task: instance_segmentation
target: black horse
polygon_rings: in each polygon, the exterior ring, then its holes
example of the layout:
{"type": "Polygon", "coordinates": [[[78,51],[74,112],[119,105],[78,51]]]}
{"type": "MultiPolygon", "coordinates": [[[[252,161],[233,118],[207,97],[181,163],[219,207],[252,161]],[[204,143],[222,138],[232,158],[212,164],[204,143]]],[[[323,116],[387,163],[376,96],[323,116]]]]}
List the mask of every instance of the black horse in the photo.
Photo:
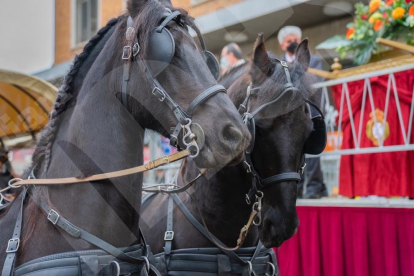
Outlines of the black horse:
{"type": "MultiPolygon", "coordinates": [[[[206,63],[206,58],[184,26],[189,25],[199,33],[191,17],[182,9],[167,10],[155,0],[129,0],[127,14],[110,21],[85,47],[84,51],[77,57],[60,90],[47,127],[35,150],[31,172],[37,178],[86,177],[94,174],[130,168],[143,163],[143,140],[145,129],[152,129],[168,137],[170,128],[177,125],[176,116],[159,96],[152,86],[165,87],[164,97],[168,97],[185,111],[191,102],[204,91],[218,84],[206,63]],[[171,21],[165,26],[172,35],[171,40],[175,47],[168,67],[156,76],[147,76],[157,64],[150,68],[141,61],[149,58],[152,48],[160,45],[151,45],[151,32],[167,18],[171,21]],[[125,34],[128,25],[135,30],[136,38],[131,43],[125,34]],[[138,62],[134,62],[126,46],[135,46],[134,42],[140,46],[140,50],[131,47],[138,62]],[[125,90],[121,88],[125,82],[125,68],[129,68],[129,78],[125,90]]],[[[68,234],[52,224],[64,218],[115,247],[126,247],[139,242],[139,216],[141,201],[142,174],[96,182],[61,186],[40,186],[30,189],[24,205],[22,231],[20,243],[12,241],[19,249],[16,265],[23,264],[36,258],[57,253],[92,249],[97,248],[90,243],[68,234]],[[44,214],[38,205],[43,200],[57,212],[44,214]]],[[[250,136],[231,101],[225,93],[215,93],[208,98],[204,98],[196,108],[191,119],[205,131],[205,142],[194,162],[200,167],[211,167],[222,166],[236,157],[247,147],[250,136]]],[[[6,249],[11,238],[24,193],[20,193],[14,202],[0,214],[0,272],[6,257],[6,249]]]]}
{"type": "MultiPolygon", "coordinates": [[[[313,128],[309,107],[304,101],[312,96],[310,75],[306,74],[310,60],[308,41],[304,40],[297,49],[297,60],[289,70],[294,85],[298,90],[294,92],[293,102],[275,102],[265,114],[272,116],[263,116],[255,121],[256,135],[251,160],[259,175],[262,179],[278,174],[288,172],[297,172],[303,164],[303,150],[305,142],[311,133],[313,128]]],[[[215,235],[223,244],[234,246],[241,228],[247,223],[253,206],[246,204],[246,196],[251,188],[254,180],[245,163],[241,163],[235,166],[227,166],[212,176],[203,177],[195,184],[190,196],[186,194],[180,194],[180,200],[200,224],[203,216],[209,231],[215,235]]],[[[246,92],[250,85],[250,93],[256,92],[250,103],[250,111],[254,111],[264,104],[272,102],[285,92],[287,80],[285,69],[278,61],[269,58],[263,43],[263,36],[259,35],[254,50],[253,60],[231,70],[221,78],[220,83],[233,83],[228,89],[228,94],[238,108],[246,97],[246,92]]],[[[213,247],[214,244],[192,224],[179,208],[175,208],[171,215],[167,215],[168,206],[171,196],[159,195],[148,198],[143,206],[142,222],[143,232],[147,234],[149,243],[155,253],[170,251],[170,246],[174,249],[213,247]],[[167,229],[167,224],[172,216],[172,228],[167,229]],[[172,246],[165,242],[173,235],[172,246]],[[165,232],[166,229],[174,232],[165,232]]],[[[278,247],[296,233],[299,222],[296,212],[297,179],[280,182],[262,189],[263,196],[262,216],[260,226],[252,228],[243,247],[257,246],[259,239],[267,248],[278,247]]],[[[181,255],[168,254],[159,259],[160,263],[167,263],[168,269],[174,271],[175,275],[191,275],[190,271],[218,273],[223,269],[223,258],[206,257],[197,259],[197,254],[224,254],[221,250],[208,252],[201,249],[183,250],[181,255]],[[202,262],[191,267],[189,260],[211,260],[211,267],[202,262]]],[[[178,182],[179,186],[197,176],[197,167],[192,160],[186,159],[179,170],[178,182]]],[[[245,269],[232,265],[231,275],[237,275],[249,269],[246,260],[250,259],[253,251],[242,250],[238,252],[245,258],[245,269]]],[[[264,269],[258,263],[258,270],[270,273],[270,268],[264,269]]],[[[239,263],[236,257],[228,254],[232,262],[239,263]]],[[[164,264],[160,264],[159,269],[163,269],[164,264]]],[[[179,202],[174,199],[174,206],[179,202]]]]}

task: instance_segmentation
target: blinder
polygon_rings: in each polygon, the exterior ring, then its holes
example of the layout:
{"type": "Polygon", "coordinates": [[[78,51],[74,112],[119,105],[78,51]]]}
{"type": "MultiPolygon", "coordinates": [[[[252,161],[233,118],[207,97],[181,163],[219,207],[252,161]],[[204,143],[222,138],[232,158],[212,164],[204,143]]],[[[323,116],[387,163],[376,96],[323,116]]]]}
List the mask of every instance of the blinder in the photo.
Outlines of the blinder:
{"type": "MultiPolygon", "coordinates": [[[[168,67],[174,57],[175,51],[175,42],[173,37],[169,30],[165,26],[172,21],[184,27],[184,23],[181,19],[181,15],[180,11],[170,12],[167,8],[167,12],[164,16],[162,23],[150,33],[149,42],[149,47],[147,57],[146,57],[148,66],[150,69],[153,76],[156,77],[168,67]]],[[[220,71],[219,64],[214,54],[206,50],[204,39],[198,33],[197,35],[204,55],[204,59],[211,73],[215,79],[218,79],[220,71]]]]}
{"type": "Polygon", "coordinates": [[[307,102],[310,113],[311,119],[313,123],[313,127],[312,131],[310,135],[305,142],[304,147],[304,153],[308,154],[317,155],[322,153],[326,146],[327,140],[327,134],[325,120],[323,114],[319,108],[311,102],[307,102]]]}

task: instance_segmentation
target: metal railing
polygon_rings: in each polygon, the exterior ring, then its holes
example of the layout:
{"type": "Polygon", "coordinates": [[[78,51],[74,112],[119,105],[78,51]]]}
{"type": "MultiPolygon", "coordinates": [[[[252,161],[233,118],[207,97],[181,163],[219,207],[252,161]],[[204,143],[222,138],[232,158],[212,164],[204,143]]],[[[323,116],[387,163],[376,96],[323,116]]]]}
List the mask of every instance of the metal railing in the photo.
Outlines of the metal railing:
{"type": "MultiPolygon", "coordinates": [[[[328,144],[333,150],[326,151],[319,156],[321,161],[321,166],[325,182],[330,194],[339,184],[339,176],[340,156],[345,155],[405,151],[414,150],[414,142],[410,138],[413,130],[414,110],[414,86],[411,100],[411,104],[408,121],[408,128],[405,127],[406,118],[404,118],[401,109],[397,86],[395,77],[395,73],[404,71],[414,69],[414,63],[401,66],[339,79],[326,81],[314,84],[314,88],[322,88],[322,105],[326,120],[328,135],[328,144]],[[378,122],[375,115],[373,116],[374,124],[379,127],[385,128],[389,111],[390,97],[394,97],[398,116],[398,128],[400,129],[404,142],[402,145],[384,145],[385,136],[385,131],[377,133],[378,142],[378,146],[372,147],[361,147],[361,139],[363,131],[364,112],[366,108],[370,108],[373,113],[379,106],[375,106],[373,93],[371,85],[370,78],[381,76],[388,75],[388,84],[386,92],[386,100],[384,110],[384,118],[382,123],[378,122]],[[353,108],[351,105],[351,97],[348,85],[351,82],[364,80],[363,96],[361,103],[361,111],[359,119],[359,126],[356,126],[356,121],[353,115],[353,108]],[[348,149],[341,149],[342,139],[342,127],[343,112],[346,108],[348,110],[351,129],[352,140],[355,147],[348,149]],[[336,85],[342,85],[342,89],[340,97],[340,104],[337,108],[330,100],[331,87],[336,85]]],[[[148,177],[146,178],[147,182],[153,183],[157,182],[156,175],[158,170],[165,172],[165,182],[171,181],[173,176],[181,163],[176,163],[165,166],[149,173],[148,177]]],[[[159,147],[160,140],[155,134],[151,134],[151,139],[149,143],[151,155],[151,159],[159,157],[155,148],[159,147]]],[[[316,156],[306,156],[311,158],[316,156]]]]}
{"type": "Polygon", "coordinates": [[[414,141],[411,141],[411,135],[413,130],[414,100],[414,87],[412,88],[411,105],[408,120],[408,127],[406,128],[407,119],[403,116],[400,103],[400,99],[396,82],[395,74],[407,70],[414,69],[414,64],[408,64],[400,66],[344,78],[326,81],[314,84],[314,88],[322,88],[322,102],[326,120],[328,135],[328,143],[333,149],[322,153],[320,157],[324,181],[331,195],[334,188],[339,186],[339,178],[340,156],[345,155],[406,151],[414,150],[414,141]],[[378,122],[374,112],[380,107],[375,106],[373,93],[370,78],[375,77],[389,75],[388,80],[384,110],[384,117],[382,122],[378,122]],[[398,145],[384,145],[386,132],[387,116],[389,115],[390,97],[394,97],[398,120],[398,127],[404,142],[398,145]],[[374,125],[378,128],[376,132],[376,138],[378,142],[378,146],[370,147],[361,147],[361,138],[364,131],[363,126],[365,111],[368,107],[373,114],[374,125]],[[356,119],[353,115],[353,108],[351,104],[351,97],[349,89],[349,83],[362,80],[364,84],[361,107],[361,111],[359,117],[359,126],[356,125],[356,119]],[[348,111],[352,140],[354,148],[342,149],[343,114],[345,109],[348,111]],[[330,102],[329,93],[332,93],[331,87],[337,85],[342,85],[340,97],[340,105],[337,107],[330,102]]]}
{"type": "MultiPolygon", "coordinates": [[[[343,109],[348,108],[353,143],[355,147],[351,149],[341,149],[340,135],[337,136],[337,140],[334,140],[334,151],[325,152],[321,155],[344,155],[373,153],[403,151],[414,150],[414,141],[410,141],[413,128],[414,102],[412,98],[408,121],[408,127],[406,130],[400,103],[395,77],[395,73],[404,71],[414,69],[414,63],[405,65],[349,77],[336,80],[331,80],[314,84],[314,88],[323,88],[322,101],[327,121],[327,130],[332,133],[336,130],[339,135],[342,131],[343,109]],[[374,113],[377,108],[374,102],[370,78],[384,75],[389,75],[386,96],[386,100],[384,110],[384,118],[382,123],[378,123],[376,116],[373,116],[374,124],[385,129],[389,110],[389,106],[391,94],[391,90],[393,91],[392,95],[395,100],[400,130],[405,143],[399,145],[384,145],[385,136],[385,132],[377,133],[379,143],[378,147],[361,147],[362,124],[364,117],[364,112],[367,107],[374,113]],[[364,85],[363,96],[361,104],[361,111],[359,121],[360,123],[357,129],[353,115],[353,108],[351,105],[350,94],[348,86],[349,82],[364,80],[364,85]],[[328,88],[342,83],[340,106],[336,108],[330,102],[328,88]],[[336,119],[339,115],[338,124],[336,126],[336,119]]],[[[412,95],[414,98],[414,86],[412,95]]]]}

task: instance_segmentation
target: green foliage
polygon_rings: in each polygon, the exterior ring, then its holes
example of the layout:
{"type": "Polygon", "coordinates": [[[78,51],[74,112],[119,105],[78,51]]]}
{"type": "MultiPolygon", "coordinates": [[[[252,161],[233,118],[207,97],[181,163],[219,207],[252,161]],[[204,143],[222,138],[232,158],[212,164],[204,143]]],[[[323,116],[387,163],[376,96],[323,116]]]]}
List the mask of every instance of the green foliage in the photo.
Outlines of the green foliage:
{"type": "Polygon", "coordinates": [[[402,40],[409,44],[414,44],[414,6],[410,11],[414,1],[398,0],[392,1],[372,0],[369,6],[362,3],[355,4],[355,14],[354,21],[346,25],[348,29],[346,37],[348,43],[338,43],[336,50],[343,59],[349,53],[354,53],[354,63],[358,65],[364,64],[368,62],[373,54],[379,53],[379,46],[376,41],[379,37],[394,40],[402,40]]]}

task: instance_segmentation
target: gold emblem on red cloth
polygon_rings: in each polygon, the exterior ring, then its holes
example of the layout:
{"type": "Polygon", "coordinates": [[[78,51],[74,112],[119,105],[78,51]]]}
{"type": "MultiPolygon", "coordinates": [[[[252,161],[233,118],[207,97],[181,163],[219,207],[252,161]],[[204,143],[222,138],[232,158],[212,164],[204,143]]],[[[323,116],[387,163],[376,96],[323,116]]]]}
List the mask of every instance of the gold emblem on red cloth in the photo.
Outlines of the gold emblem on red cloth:
{"type": "Polygon", "coordinates": [[[375,146],[379,146],[380,145],[380,141],[384,142],[389,136],[389,126],[388,122],[384,121],[384,113],[381,109],[376,109],[375,112],[375,120],[373,112],[370,113],[370,119],[367,123],[366,128],[366,136],[372,141],[375,146]]]}

